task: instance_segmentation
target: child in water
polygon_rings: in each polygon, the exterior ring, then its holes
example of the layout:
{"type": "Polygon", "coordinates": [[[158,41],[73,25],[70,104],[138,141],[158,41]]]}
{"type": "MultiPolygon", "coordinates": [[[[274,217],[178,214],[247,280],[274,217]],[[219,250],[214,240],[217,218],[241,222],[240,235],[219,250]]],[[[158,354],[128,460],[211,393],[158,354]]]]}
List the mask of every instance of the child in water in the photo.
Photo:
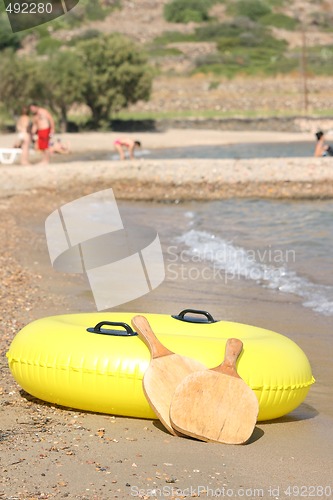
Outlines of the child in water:
{"type": "Polygon", "coordinates": [[[115,148],[119,154],[121,160],[125,160],[125,149],[127,149],[128,150],[130,159],[134,159],[134,152],[135,148],[140,148],[141,146],[141,142],[136,140],[134,141],[130,139],[126,138],[128,139],[116,139],[114,142],[114,146],[115,148]]]}

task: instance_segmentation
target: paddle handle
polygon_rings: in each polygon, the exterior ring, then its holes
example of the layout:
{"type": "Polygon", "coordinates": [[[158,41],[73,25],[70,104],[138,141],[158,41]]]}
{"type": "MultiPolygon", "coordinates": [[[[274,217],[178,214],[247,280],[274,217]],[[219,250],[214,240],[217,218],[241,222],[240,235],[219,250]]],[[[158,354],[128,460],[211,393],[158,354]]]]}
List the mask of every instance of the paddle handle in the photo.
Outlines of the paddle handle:
{"type": "Polygon", "coordinates": [[[212,370],[228,375],[235,377],[240,378],[237,372],[236,365],[237,360],[243,348],[243,344],[241,340],[235,338],[231,338],[227,340],[224,360],[222,364],[212,369],[212,370]]]}
{"type": "Polygon", "coordinates": [[[170,355],[174,353],[165,347],[158,339],[152,330],[150,325],[147,319],[144,316],[138,315],[133,317],[131,321],[133,327],[138,334],[139,338],[144,342],[150,351],[152,359],[154,359],[165,356],[170,355]]]}

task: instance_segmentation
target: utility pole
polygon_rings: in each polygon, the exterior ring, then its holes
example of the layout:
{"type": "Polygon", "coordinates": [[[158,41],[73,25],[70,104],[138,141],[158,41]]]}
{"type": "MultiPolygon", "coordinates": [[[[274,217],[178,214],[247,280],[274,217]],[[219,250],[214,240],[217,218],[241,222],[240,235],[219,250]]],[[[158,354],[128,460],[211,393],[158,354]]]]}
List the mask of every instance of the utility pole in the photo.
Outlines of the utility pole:
{"type": "Polygon", "coordinates": [[[307,115],[309,104],[308,91],[307,50],[306,28],[307,24],[306,13],[304,6],[297,2],[295,6],[295,3],[292,10],[294,14],[300,25],[301,37],[300,67],[300,75],[302,87],[303,106],[303,112],[307,115]]]}
{"type": "Polygon", "coordinates": [[[307,50],[306,37],[305,24],[304,20],[301,20],[302,47],[301,54],[301,71],[303,86],[303,107],[306,114],[308,111],[308,93],[307,70],[307,50]]]}

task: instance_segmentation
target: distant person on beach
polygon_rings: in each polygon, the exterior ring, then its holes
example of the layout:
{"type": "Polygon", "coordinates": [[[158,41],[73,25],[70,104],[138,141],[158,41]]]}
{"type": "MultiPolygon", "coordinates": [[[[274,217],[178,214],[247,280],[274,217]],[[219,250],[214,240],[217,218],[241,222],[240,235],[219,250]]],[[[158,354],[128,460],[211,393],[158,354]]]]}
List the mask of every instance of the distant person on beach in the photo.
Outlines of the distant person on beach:
{"type": "Polygon", "coordinates": [[[66,142],[62,141],[59,137],[55,141],[51,140],[49,146],[49,150],[51,154],[55,153],[56,154],[66,154],[70,153],[70,146],[68,142],[66,142]]]}
{"type": "Polygon", "coordinates": [[[119,153],[120,159],[120,160],[124,160],[125,158],[125,151],[127,148],[129,155],[130,159],[134,159],[134,150],[141,147],[141,142],[137,140],[134,141],[130,139],[126,138],[127,139],[116,139],[114,142],[114,146],[118,153],[119,153]]]}
{"type": "Polygon", "coordinates": [[[54,133],[55,129],[54,121],[52,116],[48,110],[40,107],[35,104],[30,104],[30,110],[33,115],[33,120],[32,133],[37,135],[37,147],[41,152],[43,156],[41,163],[44,164],[49,164],[50,152],[49,148],[50,146],[50,139],[54,133]]]}
{"type": "Polygon", "coordinates": [[[21,156],[21,165],[29,165],[29,148],[31,141],[31,132],[32,124],[29,116],[27,107],[22,107],[21,114],[17,121],[16,126],[16,130],[18,139],[13,147],[20,148],[22,149],[21,156]]]}
{"type": "Polygon", "coordinates": [[[333,149],[330,145],[326,145],[325,140],[324,132],[323,131],[319,131],[315,134],[316,136],[317,142],[316,144],[314,156],[317,157],[333,156],[333,149]]]}

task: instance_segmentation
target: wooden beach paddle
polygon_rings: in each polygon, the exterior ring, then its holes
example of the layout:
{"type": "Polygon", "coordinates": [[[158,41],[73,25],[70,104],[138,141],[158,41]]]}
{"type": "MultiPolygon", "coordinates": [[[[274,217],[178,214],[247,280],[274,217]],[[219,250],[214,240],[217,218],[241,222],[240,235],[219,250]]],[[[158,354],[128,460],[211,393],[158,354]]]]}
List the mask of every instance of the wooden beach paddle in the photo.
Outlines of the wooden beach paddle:
{"type": "Polygon", "coordinates": [[[196,438],[203,441],[217,442],[231,444],[242,444],[249,440],[253,432],[257,419],[259,408],[258,401],[255,394],[251,389],[239,376],[236,369],[236,362],[243,348],[242,342],[237,339],[228,339],[223,363],[214,369],[193,373],[189,375],[178,385],[171,403],[170,412],[171,423],[175,430],[182,434],[196,438]]]}
{"type": "Polygon", "coordinates": [[[174,435],[178,435],[171,425],[169,416],[170,408],[170,404],[175,390],[178,385],[186,376],[195,371],[202,371],[207,368],[201,363],[195,360],[174,353],[168,349],[157,339],[145,317],[139,315],[132,318],[132,325],[139,337],[147,346],[151,355],[151,360],[143,378],[143,389],[149,403],[152,408],[160,420],[170,433],[174,435]]]}

